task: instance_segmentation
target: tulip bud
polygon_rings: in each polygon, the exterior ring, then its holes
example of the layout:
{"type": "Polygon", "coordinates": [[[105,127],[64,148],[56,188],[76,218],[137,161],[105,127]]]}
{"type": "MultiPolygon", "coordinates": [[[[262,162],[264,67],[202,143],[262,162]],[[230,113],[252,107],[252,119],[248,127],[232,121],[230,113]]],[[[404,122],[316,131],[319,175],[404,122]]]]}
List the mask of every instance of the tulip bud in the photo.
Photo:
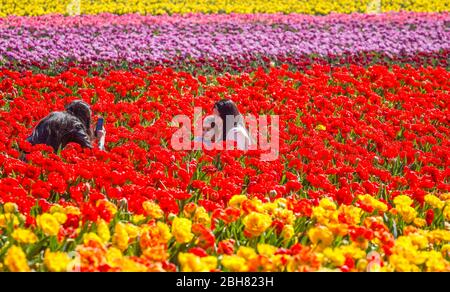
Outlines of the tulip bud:
{"type": "Polygon", "coordinates": [[[123,211],[128,211],[128,202],[126,198],[121,198],[123,199],[119,200],[118,204],[118,208],[123,211]]]}

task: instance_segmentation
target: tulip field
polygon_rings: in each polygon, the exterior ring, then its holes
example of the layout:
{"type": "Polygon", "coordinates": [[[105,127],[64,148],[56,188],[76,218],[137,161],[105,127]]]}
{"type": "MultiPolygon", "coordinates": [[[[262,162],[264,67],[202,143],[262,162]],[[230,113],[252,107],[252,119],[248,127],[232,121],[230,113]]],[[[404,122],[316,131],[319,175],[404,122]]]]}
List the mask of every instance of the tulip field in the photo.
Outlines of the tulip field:
{"type": "Polygon", "coordinates": [[[0,271],[60,272],[65,271],[273,272],[336,271],[348,272],[367,271],[450,271],[450,0],[359,0],[278,0],[226,1],[110,0],[80,1],[2,0],[0,10],[0,271]],[[200,107],[209,115],[215,102],[224,98],[234,100],[242,114],[279,116],[279,156],[273,161],[260,160],[261,150],[174,150],[170,142],[177,129],[171,122],[176,115],[194,116],[194,107],[200,107]],[[90,104],[94,113],[105,118],[106,150],[86,149],[72,143],[56,154],[49,145],[31,145],[25,140],[41,119],[78,98],[90,104]],[[20,159],[20,151],[26,151],[26,161],[20,159]]]}

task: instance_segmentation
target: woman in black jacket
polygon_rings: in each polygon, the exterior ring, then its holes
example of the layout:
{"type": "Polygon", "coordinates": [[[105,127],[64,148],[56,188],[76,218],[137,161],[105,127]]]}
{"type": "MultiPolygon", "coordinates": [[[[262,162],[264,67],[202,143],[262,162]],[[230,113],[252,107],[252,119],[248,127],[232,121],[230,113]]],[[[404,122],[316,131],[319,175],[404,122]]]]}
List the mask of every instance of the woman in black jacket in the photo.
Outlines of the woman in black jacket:
{"type": "MultiPolygon", "coordinates": [[[[92,144],[95,138],[97,138],[102,142],[104,142],[106,132],[104,128],[96,133],[96,137],[94,134],[91,127],[91,116],[92,112],[89,105],[85,102],[80,100],[75,100],[65,107],[65,111],[61,112],[53,112],[41,120],[31,134],[27,139],[32,145],[39,144],[45,144],[51,146],[56,153],[59,149],[63,149],[70,142],[76,143],[86,148],[93,148],[92,144]]],[[[98,144],[103,145],[103,143],[98,144]]]]}

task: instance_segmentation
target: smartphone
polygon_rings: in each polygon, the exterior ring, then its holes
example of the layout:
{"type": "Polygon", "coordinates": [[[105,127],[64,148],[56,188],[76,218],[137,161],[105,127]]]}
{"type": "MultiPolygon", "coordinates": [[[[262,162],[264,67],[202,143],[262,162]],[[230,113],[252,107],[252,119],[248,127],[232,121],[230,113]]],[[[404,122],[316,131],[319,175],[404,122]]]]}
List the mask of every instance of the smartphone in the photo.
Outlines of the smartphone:
{"type": "Polygon", "coordinates": [[[104,123],[104,119],[101,117],[99,117],[96,125],[95,133],[96,137],[98,135],[98,131],[104,130],[103,129],[104,123]]]}

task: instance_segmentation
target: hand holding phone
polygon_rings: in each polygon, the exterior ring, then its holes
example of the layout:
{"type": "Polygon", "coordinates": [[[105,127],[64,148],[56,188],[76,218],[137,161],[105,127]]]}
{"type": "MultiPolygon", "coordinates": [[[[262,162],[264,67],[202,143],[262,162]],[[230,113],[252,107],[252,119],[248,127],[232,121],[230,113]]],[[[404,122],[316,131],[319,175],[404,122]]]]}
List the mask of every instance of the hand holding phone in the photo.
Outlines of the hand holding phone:
{"type": "Polygon", "coordinates": [[[101,117],[99,117],[97,122],[95,131],[95,135],[99,140],[98,146],[100,150],[104,150],[104,148],[106,132],[104,128],[104,119],[101,117]]]}
{"type": "Polygon", "coordinates": [[[95,136],[98,137],[99,131],[102,131],[104,126],[104,119],[101,117],[99,117],[97,122],[95,132],[95,136]]]}

